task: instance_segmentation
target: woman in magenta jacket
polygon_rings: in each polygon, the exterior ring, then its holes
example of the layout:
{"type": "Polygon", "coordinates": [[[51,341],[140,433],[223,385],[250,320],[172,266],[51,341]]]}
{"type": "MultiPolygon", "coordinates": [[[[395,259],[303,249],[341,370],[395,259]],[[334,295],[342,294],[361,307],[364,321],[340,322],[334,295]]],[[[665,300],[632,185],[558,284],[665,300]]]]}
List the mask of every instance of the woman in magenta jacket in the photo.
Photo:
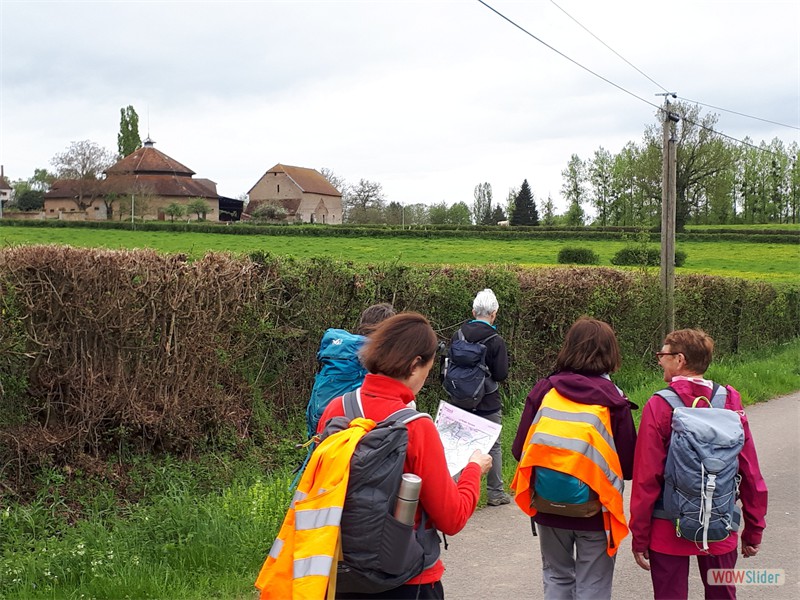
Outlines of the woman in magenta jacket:
{"type": "MultiPolygon", "coordinates": [[[[653,510],[662,493],[665,463],[671,436],[672,408],[663,398],[654,394],[643,409],[635,455],[631,507],[630,529],[632,534],[632,550],[637,564],[651,573],[655,599],[686,599],[688,594],[689,557],[696,555],[705,591],[705,598],[736,598],[736,586],[708,585],[708,569],[733,569],[737,559],[738,533],[733,531],[725,540],[710,543],[706,552],[696,543],[676,535],[674,524],[669,520],[653,517],[653,510]]],[[[700,329],[683,329],[668,334],[657,357],[664,372],[664,379],[688,407],[699,396],[710,397],[713,383],[703,377],[712,357],[713,340],[700,329]]],[[[742,556],[747,558],[758,554],[764,528],[767,508],[767,488],[759,467],[755,447],[739,393],[733,387],[727,386],[726,408],[740,413],[745,435],[744,446],[739,456],[740,494],[744,520],[741,548],[742,556]]]]}

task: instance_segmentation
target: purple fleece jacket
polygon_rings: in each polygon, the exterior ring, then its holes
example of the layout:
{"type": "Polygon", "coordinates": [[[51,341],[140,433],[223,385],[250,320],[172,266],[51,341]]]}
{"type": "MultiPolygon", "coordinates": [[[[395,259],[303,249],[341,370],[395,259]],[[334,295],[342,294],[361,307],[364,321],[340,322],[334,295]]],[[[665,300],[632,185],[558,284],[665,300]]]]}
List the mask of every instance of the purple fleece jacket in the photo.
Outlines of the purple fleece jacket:
{"type": "MultiPolygon", "coordinates": [[[[558,372],[538,381],[527,398],[512,448],[513,455],[518,462],[521,458],[527,434],[545,395],[553,388],[566,398],[579,403],[609,407],[613,436],[625,481],[633,478],[633,462],[637,436],[631,410],[639,408],[627,399],[609,378],[598,375],[587,375],[566,371],[558,372]]],[[[604,531],[602,512],[590,518],[580,518],[538,513],[531,520],[542,525],[565,529],[585,531],[604,531]]]]}

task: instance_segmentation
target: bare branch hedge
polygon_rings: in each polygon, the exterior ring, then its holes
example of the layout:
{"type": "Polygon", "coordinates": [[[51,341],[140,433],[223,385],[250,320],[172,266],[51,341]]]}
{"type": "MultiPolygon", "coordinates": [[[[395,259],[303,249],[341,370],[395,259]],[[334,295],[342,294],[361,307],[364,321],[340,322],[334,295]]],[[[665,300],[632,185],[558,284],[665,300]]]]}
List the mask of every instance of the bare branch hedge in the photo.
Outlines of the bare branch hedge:
{"type": "MultiPolygon", "coordinates": [[[[277,444],[298,427],[315,373],[317,343],[326,327],[354,328],[361,310],[373,302],[390,301],[400,310],[415,310],[427,315],[444,340],[468,317],[475,292],[492,286],[500,300],[499,327],[508,343],[512,359],[512,382],[529,383],[548,372],[568,326],[583,313],[611,322],[619,337],[625,360],[651,364],[651,351],[660,344],[660,293],[657,277],[638,271],[585,267],[522,270],[505,266],[424,269],[395,264],[362,267],[327,259],[300,261],[259,253],[248,259],[213,253],[192,263],[180,255],[161,255],[148,250],[118,251],[51,246],[31,246],[0,249],[0,480],[9,488],[35,465],[65,462],[80,454],[104,458],[123,449],[189,454],[241,443],[277,444]]],[[[800,336],[800,296],[797,289],[719,277],[681,276],[676,282],[676,320],[678,327],[703,327],[714,337],[722,354],[769,345],[800,336]]],[[[438,385],[427,385],[421,397],[422,406],[431,406],[443,395],[438,385]]]]}

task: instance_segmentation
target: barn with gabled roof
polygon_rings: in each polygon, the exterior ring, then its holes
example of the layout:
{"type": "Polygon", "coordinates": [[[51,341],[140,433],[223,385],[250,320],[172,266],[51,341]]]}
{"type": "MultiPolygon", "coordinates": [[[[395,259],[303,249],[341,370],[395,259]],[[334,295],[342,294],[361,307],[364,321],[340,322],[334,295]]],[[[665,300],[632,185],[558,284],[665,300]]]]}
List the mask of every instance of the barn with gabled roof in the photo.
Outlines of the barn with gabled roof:
{"type": "Polygon", "coordinates": [[[268,204],[280,207],[284,210],[289,221],[311,223],[342,224],[342,193],[333,186],[321,173],[314,169],[285,165],[279,163],[266,172],[248,192],[249,200],[243,218],[248,219],[260,205],[268,204]]]}

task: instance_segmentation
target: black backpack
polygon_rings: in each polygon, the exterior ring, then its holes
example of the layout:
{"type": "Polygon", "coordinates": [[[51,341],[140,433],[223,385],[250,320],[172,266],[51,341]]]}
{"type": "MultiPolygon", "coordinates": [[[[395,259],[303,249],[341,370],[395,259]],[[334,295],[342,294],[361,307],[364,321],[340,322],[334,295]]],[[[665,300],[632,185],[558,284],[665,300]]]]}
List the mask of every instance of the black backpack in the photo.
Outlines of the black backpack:
{"type": "MultiPolygon", "coordinates": [[[[343,560],[339,562],[337,573],[337,592],[379,593],[402,585],[439,560],[440,540],[435,528],[426,529],[427,515],[423,512],[419,528],[399,522],[393,515],[404,466],[408,441],[407,423],[419,418],[431,418],[426,414],[406,407],[394,413],[379,423],[358,442],[350,462],[350,475],[341,522],[341,531],[343,560]]],[[[364,417],[359,389],[343,395],[344,417],[335,417],[326,424],[322,438],[347,428],[352,418],[364,417]]]]}
{"type": "Polygon", "coordinates": [[[442,384],[452,404],[466,410],[472,410],[480,403],[486,393],[490,393],[498,390],[498,384],[492,378],[485,361],[487,349],[486,342],[499,334],[495,333],[477,342],[468,342],[465,338],[461,329],[458,330],[458,338],[452,342],[445,359],[442,374],[442,384]]]}

